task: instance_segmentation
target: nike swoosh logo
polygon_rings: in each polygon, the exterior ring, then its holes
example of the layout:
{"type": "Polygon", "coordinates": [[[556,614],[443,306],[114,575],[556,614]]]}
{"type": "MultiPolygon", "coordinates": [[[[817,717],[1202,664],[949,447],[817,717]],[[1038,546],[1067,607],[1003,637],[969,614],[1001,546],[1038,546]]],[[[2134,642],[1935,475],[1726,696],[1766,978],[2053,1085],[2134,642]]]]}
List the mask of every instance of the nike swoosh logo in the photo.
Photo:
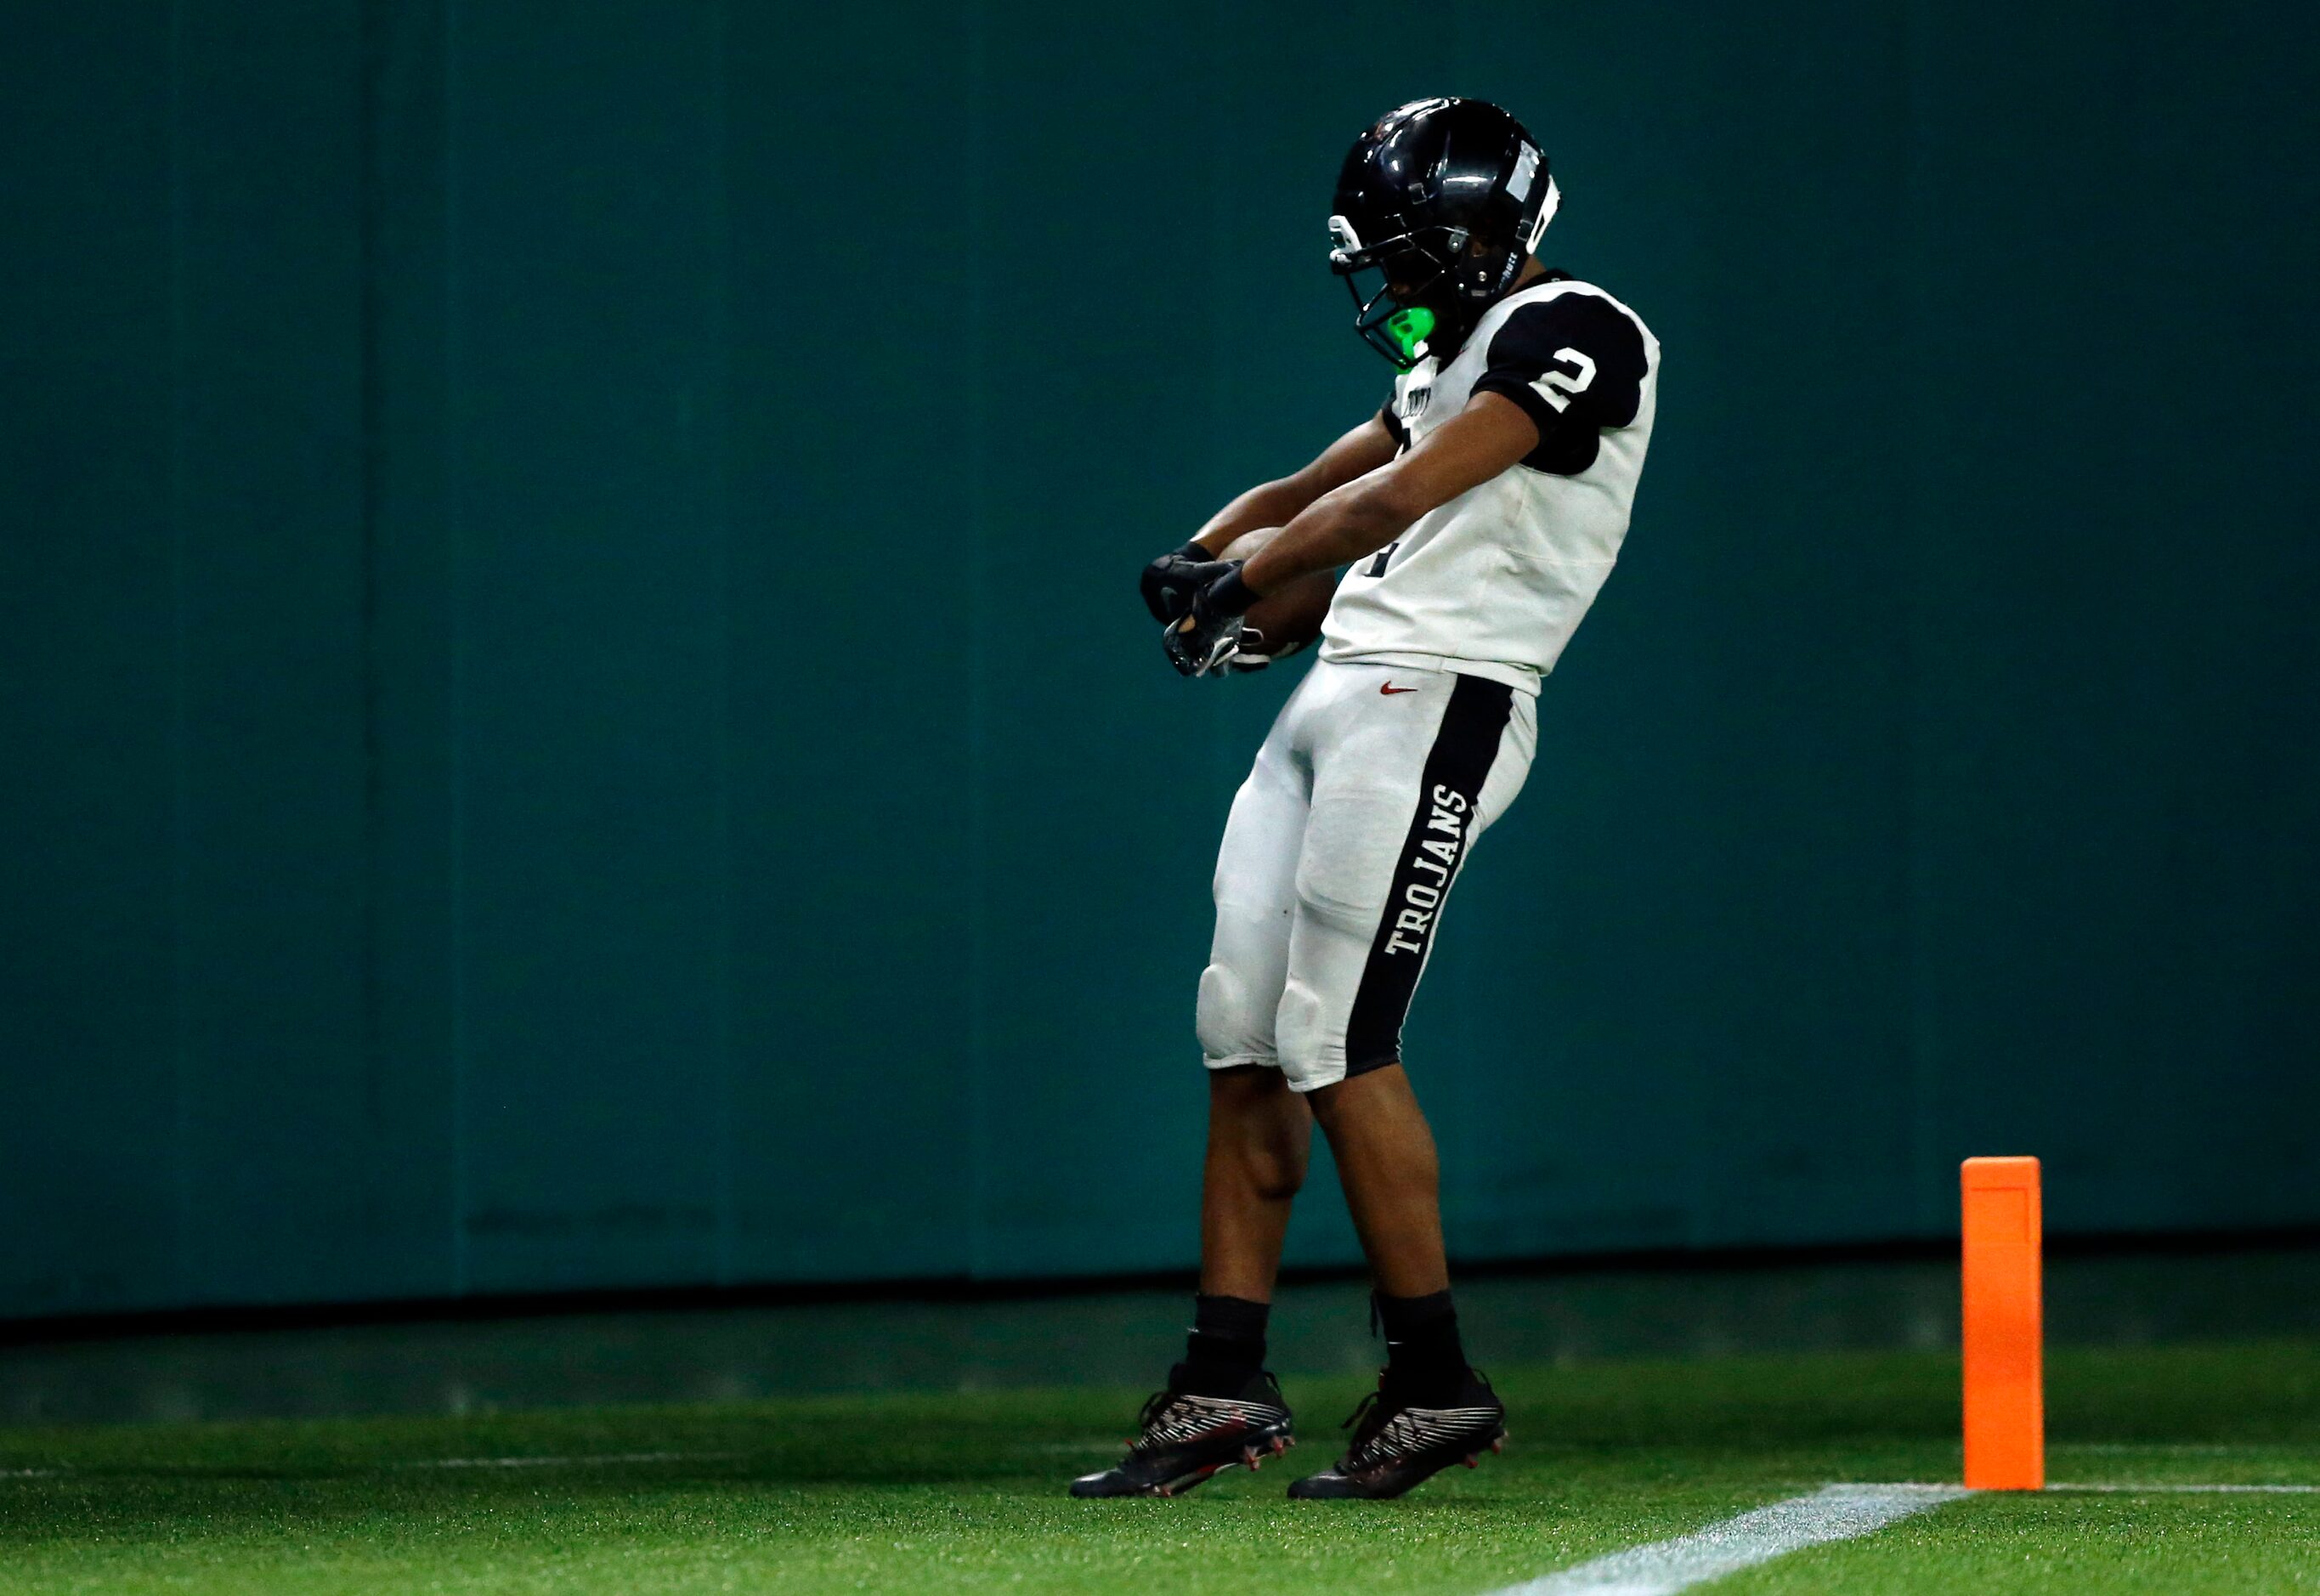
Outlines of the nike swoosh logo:
{"type": "Polygon", "coordinates": [[[1418,691],[1418,687],[1397,687],[1389,683],[1382,684],[1380,690],[1382,695],[1391,695],[1418,691]]]}

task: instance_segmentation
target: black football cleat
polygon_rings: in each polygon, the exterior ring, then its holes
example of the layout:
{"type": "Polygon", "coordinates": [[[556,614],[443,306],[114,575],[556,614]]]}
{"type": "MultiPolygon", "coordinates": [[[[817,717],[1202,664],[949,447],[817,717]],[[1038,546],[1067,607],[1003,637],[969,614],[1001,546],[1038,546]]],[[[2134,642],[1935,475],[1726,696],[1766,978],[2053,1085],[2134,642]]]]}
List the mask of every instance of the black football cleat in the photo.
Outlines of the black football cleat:
{"type": "Polygon", "coordinates": [[[1355,1430],[1348,1453],[1330,1469],[1292,1483],[1287,1495],[1300,1500],[1355,1499],[1379,1500],[1398,1497],[1454,1463],[1477,1466],[1482,1452],[1500,1452],[1506,1439],[1505,1410],[1483,1374],[1470,1369],[1455,1404],[1438,1408],[1418,1407],[1405,1401],[1388,1374],[1346,1423],[1355,1430]]]}
{"type": "Polygon", "coordinates": [[[1074,1479],[1069,1490],[1073,1497],[1174,1496],[1192,1489],[1223,1469],[1241,1465],[1253,1470],[1294,1444],[1291,1414],[1272,1374],[1260,1372],[1236,1399],[1199,1396],[1166,1390],[1155,1393],[1143,1409],[1138,1434],[1129,1441],[1128,1454],[1116,1467],[1074,1479]]]}

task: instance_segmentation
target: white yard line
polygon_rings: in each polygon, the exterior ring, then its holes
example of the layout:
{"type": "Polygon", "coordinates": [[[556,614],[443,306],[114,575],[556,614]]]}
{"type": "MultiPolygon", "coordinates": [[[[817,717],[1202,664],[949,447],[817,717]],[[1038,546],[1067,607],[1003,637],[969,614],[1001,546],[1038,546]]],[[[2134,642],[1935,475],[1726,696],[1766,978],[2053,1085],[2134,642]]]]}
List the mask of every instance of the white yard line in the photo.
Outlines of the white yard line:
{"type": "Polygon", "coordinates": [[[2056,1443],[2048,1446],[2050,1456],[2062,1454],[2179,1455],[2216,1455],[2242,1454],[2250,1449],[2247,1445],[2232,1444],[2143,1443],[2056,1443]]]}
{"type": "Polygon", "coordinates": [[[1636,1546],[1491,1594],[1499,1596],[1665,1596],[1806,1547],[1866,1536],[1896,1521],[1969,1494],[1960,1486],[1913,1484],[1831,1484],[1814,1493],[1778,1502],[1672,1539],[1636,1546]]]}
{"type": "MultiPolygon", "coordinates": [[[[1679,1537],[1624,1549],[1580,1565],[1494,1591],[1489,1596],[1666,1596],[1803,1548],[1865,1536],[1903,1519],[1971,1493],[1958,1485],[1897,1484],[1832,1484],[1813,1494],[1777,1502],[1679,1537]]],[[[2056,1483],[2046,1486],[2048,1493],[2320,1494],[2320,1485],[2241,1483],[2056,1483]]]]}
{"type": "MultiPolygon", "coordinates": [[[[740,1452],[721,1451],[714,1452],[645,1452],[598,1455],[485,1456],[412,1460],[383,1466],[403,1469],[508,1469],[600,1466],[646,1464],[669,1464],[730,1460],[747,1455],[740,1452]]],[[[64,1468],[30,1468],[0,1471],[0,1480],[58,1478],[73,1472],[64,1468]]]]}
{"type": "Polygon", "coordinates": [[[2218,1483],[2055,1483],[2044,1487],[2048,1492],[2153,1493],[2320,1493],[2320,1484],[2218,1483]]]}
{"type": "Polygon", "coordinates": [[[728,1460],[743,1455],[734,1452],[643,1452],[609,1455],[503,1456],[420,1460],[397,1465],[407,1468],[459,1469],[589,1466],[615,1465],[728,1460]]]}

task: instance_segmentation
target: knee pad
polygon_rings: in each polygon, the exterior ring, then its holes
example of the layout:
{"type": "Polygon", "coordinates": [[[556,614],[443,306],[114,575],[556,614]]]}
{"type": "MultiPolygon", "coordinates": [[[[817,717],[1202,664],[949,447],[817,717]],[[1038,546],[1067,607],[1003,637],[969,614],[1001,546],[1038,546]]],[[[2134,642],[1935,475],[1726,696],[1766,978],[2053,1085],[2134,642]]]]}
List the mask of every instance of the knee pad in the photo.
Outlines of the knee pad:
{"type": "Polygon", "coordinates": [[[1274,1052],[1273,1014],[1255,1002],[1247,983],[1234,970],[1221,963],[1207,966],[1200,978],[1196,1012],[1196,1034],[1207,1058],[1243,1061],[1254,1058],[1270,1059],[1274,1052]]]}
{"type": "Polygon", "coordinates": [[[1327,1005],[1319,992],[1304,982],[1292,978],[1286,984],[1278,1008],[1275,1024],[1278,1055],[1283,1074],[1293,1089],[1302,1092],[1334,1084],[1345,1075],[1345,1062],[1342,1032],[1333,1033],[1327,1005]]]}

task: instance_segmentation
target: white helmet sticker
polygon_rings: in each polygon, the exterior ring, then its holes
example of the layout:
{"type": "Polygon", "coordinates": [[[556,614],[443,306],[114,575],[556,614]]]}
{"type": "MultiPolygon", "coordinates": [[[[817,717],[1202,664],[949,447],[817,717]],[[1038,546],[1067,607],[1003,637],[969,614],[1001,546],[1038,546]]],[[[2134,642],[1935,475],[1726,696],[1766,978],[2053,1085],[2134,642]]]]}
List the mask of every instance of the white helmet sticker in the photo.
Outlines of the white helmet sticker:
{"type": "Polygon", "coordinates": [[[1541,150],[1527,142],[1521,146],[1514,170],[1508,182],[1508,195],[1519,205],[1527,201],[1542,159],[1541,150]]]}

